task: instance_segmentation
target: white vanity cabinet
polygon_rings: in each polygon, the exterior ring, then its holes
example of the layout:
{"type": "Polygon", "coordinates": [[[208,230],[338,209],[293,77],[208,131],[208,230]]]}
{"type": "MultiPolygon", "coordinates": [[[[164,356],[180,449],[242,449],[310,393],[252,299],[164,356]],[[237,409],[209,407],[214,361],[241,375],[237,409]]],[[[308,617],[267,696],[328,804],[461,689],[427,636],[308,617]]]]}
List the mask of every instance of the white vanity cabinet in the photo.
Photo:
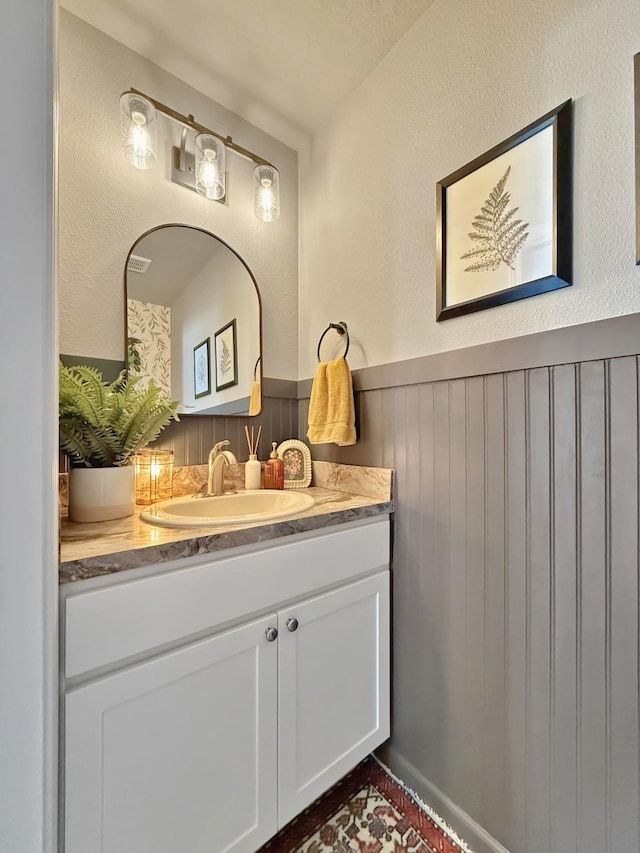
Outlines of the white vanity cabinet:
{"type": "Polygon", "coordinates": [[[63,594],[66,629],[64,700],[64,808],[62,813],[64,853],[251,853],[389,736],[389,521],[383,518],[267,548],[101,588],[68,590],[63,594]],[[135,601],[142,606],[136,631],[135,601]]]}
{"type": "Polygon", "coordinates": [[[278,613],[280,636],[278,655],[279,668],[278,691],[278,788],[279,824],[283,826],[336,782],[383,741],[389,732],[389,573],[385,572],[291,606],[278,613]]]}
{"type": "Polygon", "coordinates": [[[252,853],[277,830],[276,745],[274,734],[277,723],[277,647],[265,640],[265,632],[277,621],[273,615],[145,662],[70,691],[66,698],[65,786],[66,790],[65,853],[176,853],[182,851],[209,853],[213,837],[219,850],[252,853]]]}

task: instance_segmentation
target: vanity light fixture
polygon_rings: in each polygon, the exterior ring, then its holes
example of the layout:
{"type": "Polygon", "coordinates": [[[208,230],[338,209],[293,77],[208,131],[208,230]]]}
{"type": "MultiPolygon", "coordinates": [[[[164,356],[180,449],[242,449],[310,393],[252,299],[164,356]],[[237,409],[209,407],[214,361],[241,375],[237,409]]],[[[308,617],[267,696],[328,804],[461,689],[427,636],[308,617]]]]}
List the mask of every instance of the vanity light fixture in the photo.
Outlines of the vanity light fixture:
{"type": "Polygon", "coordinates": [[[279,217],[280,211],[279,184],[279,173],[274,167],[267,165],[258,165],[254,171],[255,205],[255,213],[258,218],[266,222],[276,221],[279,217]]]}
{"type": "Polygon", "coordinates": [[[226,193],[225,180],[225,145],[213,135],[201,133],[196,136],[195,141],[195,188],[198,193],[210,199],[218,200],[224,198],[226,193]]]}
{"type": "Polygon", "coordinates": [[[131,165],[141,169],[153,168],[157,164],[156,143],[156,117],[159,112],[183,126],[181,145],[172,149],[171,180],[197,192],[209,199],[224,202],[226,196],[225,163],[227,149],[255,163],[257,167],[254,171],[255,213],[260,220],[267,222],[276,221],[280,216],[279,175],[277,168],[259,156],[235,143],[229,135],[225,137],[196,122],[193,115],[185,116],[134,88],[121,95],[120,105],[122,145],[125,158],[131,165]],[[195,154],[186,151],[187,134],[189,129],[195,131],[195,154]]]}
{"type": "Polygon", "coordinates": [[[123,94],[120,100],[120,114],[122,149],[126,160],[132,165],[139,169],[149,169],[155,167],[157,163],[156,149],[157,145],[156,112],[154,105],[147,99],[133,92],[123,94]]]}

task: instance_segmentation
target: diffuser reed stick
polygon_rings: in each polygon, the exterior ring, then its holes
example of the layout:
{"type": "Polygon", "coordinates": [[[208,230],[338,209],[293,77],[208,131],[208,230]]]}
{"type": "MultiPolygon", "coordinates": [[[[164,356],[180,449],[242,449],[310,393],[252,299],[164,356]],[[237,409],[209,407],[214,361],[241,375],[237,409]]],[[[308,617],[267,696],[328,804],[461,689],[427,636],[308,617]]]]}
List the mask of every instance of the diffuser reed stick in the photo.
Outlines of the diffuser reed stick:
{"type": "Polygon", "coordinates": [[[251,427],[251,433],[249,433],[248,425],[245,425],[245,432],[250,456],[253,455],[257,455],[257,453],[261,437],[262,425],[260,426],[256,438],[254,426],[251,427]]]}

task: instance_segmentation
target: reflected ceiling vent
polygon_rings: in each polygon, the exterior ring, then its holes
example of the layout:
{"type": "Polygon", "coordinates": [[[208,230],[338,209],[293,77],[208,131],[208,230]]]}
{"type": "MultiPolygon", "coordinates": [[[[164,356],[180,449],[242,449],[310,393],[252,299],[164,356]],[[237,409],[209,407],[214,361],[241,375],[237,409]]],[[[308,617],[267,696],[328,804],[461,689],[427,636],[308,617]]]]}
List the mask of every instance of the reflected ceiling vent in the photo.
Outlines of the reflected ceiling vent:
{"type": "Polygon", "coordinates": [[[146,258],[131,254],[127,264],[127,271],[139,273],[143,274],[147,271],[152,261],[146,258]]]}

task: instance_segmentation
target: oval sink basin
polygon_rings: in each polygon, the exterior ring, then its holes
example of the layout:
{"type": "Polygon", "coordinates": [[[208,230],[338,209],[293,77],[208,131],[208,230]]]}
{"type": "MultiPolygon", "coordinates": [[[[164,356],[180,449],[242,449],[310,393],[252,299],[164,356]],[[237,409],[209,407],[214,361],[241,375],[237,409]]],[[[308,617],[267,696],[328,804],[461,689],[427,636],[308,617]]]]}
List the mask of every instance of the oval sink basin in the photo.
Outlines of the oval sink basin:
{"type": "Polygon", "coordinates": [[[311,508],[315,502],[313,497],[307,493],[291,491],[263,490],[250,490],[218,496],[200,497],[189,496],[176,498],[154,504],[140,514],[144,521],[160,526],[177,527],[227,525],[258,522],[287,517],[311,508]]]}

